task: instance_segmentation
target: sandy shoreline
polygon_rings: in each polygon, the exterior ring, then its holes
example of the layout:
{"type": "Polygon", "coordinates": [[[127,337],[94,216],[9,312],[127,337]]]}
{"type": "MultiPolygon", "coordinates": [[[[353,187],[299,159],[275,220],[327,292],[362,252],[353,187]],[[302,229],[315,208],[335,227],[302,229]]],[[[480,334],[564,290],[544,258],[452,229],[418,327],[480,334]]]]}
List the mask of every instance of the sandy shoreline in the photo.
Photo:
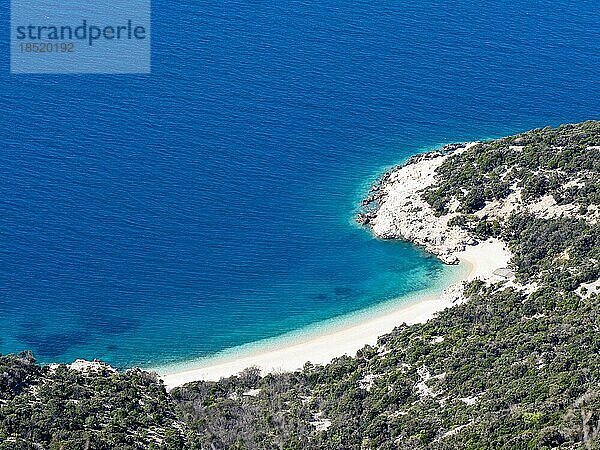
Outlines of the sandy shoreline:
{"type": "Polygon", "coordinates": [[[460,259],[466,272],[462,278],[445,289],[441,295],[428,295],[400,305],[396,308],[379,316],[368,318],[358,323],[329,330],[299,340],[293,343],[281,343],[281,347],[269,348],[252,348],[229,357],[208,359],[203,363],[198,360],[198,366],[194,367],[194,362],[189,363],[190,368],[169,372],[168,367],[159,375],[169,389],[197,380],[216,381],[223,377],[234,375],[249,367],[258,367],[264,373],[298,370],[308,361],[314,364],[326,364],[336,357],[344,355],[354,356],[358,350],[368,344],[375,345],[379,336],[386,334],[402,323],[411,324],[426,322],[436,313],[461,301],[463,282],[476,278],[489,279],[494,277],[493,271],[506,265],[509,256],[500,241],[489,241],[469,248],[457,255],[460,259]]]}

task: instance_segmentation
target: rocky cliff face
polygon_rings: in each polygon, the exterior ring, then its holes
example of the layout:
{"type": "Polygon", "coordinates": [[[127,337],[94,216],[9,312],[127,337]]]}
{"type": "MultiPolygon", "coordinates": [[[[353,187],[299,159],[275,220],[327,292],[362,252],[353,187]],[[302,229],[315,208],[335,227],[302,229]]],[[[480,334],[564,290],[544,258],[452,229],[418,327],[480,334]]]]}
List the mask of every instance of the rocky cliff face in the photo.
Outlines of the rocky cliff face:
{"type": "Polygon", "coordinates": [[[446,263],[453,264],[458,263],[457,252],[463,251],[467,245],[474,245],[478,243],[465,230],[449,225],[449,221],[458,214],[454,212],[440,216],[432,208],[422,197],[423,190],[436,182],[436,170],[452,154],[466,150],[476,144],[455,144],[445,147],[439,151],[425,153],[411,157],[405,165],[396,167],[385,173],[379,181],[372,187],[370,195],[363,203],[364,211],[357,216],[358,222],[371,228],[375,236],[382,239],[404,239],[422,247],[446,263]]]}

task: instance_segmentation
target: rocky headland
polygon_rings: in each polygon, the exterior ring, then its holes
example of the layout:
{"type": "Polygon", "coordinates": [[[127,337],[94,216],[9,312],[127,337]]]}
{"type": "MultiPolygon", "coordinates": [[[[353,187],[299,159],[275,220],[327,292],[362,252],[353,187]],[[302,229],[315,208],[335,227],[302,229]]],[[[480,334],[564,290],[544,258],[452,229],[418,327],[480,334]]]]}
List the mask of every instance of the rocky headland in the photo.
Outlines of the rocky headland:
{"type": "Polygon", "coordinates": [[[479,143],[473,142],[461,144],[450,144],[439,150],[413,156],[403,165],[397,166],[386,172],[372,187],[368,197],[362,203],[362,210],[357,216],[358,223],[369,227],[376,237],[383,239],[401,239],[412,242],[438,257],[447,264],[455,264],[459,262],[459,253],[465,250],[466,246],[478,245],[478,241],[463,229],[451,225],[451,219],[459,214],[455,211],[439,216],[421,195],[424,189],[433,185],[436,179],[436,171],[451,155],[462,152],[479,143]]]}

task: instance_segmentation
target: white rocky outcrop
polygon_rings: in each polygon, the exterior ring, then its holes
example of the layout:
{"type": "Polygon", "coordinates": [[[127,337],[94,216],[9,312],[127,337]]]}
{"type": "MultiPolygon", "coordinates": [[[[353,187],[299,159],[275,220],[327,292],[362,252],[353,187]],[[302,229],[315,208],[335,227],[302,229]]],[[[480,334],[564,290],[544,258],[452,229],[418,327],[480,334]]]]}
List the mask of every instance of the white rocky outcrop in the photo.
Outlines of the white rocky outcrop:
{"type": "Polygon", "coordinates": [[[80,372],[99,372],[104,371],[117,372],[117,370],[111,366],[101,361],[97,360],[89,361],[82,359],[76,359],[73,363],[68,365],[69,368],[80,372]]]}
{"type": "Polygon", "coordinates": [[[387,239],[404,239],[423,247],[428,251],[436,255],[446,263],[458,263],[456,252],[464,250],[466,244],[472,241],[467,232],[457,227],[448,227],[448,221],[457,214],[449,214],[442,216],[437,216],[429,205],[421,196],[422,190],[434,184],[436,170],[449,156],[435,153],[430,157],[398,168],[391,172],[382,188],[382,194],[377,212],[370,221],[371,228],[376,237],[387,239]]]}
{"type": "MultiPolygon", "coordinates": [[[[449,221],[459,214],[454,206],[450,208],[451,212],[445,215],[437,216],[432,208],[422,197],[422,191],[436,182],[436,170],[450,156],[466,150],[478,142],[466,144],[449,155],[434,151],[408,164],[395,169],[388,174],[378,193],[378,209],[369,219],[369,224],[375,236],[384,239],[404,239],[422,247],[429,252],[437,256],[443,261],[450,264],[458,263],[462,254],[469,246],[476,246],[481,244],[462,228],[448,225],[449,221]]],[[[517,207],[519,200],[513,196],[503,205],[490,205],[489,212],[493,209],[508,214],[517,207]]],[[[502,260],[508,262],[504,254],[502,260]]]]}

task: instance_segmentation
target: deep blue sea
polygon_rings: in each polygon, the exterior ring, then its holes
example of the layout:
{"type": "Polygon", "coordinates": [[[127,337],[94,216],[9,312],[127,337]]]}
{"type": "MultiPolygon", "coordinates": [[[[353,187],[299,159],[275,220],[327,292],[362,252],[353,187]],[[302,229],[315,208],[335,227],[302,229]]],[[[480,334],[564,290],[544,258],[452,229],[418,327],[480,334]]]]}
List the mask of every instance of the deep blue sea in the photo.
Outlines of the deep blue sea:
{"type": "MultiPolygon", "coordinates": [[[[600,118],[600,10],[597,1],[406,1],[388,2],[296,1],[266,2],[153,0],[152,75],[10,75],[7,27],[2,27],[0,90],[0,353],[31,349],[41,361],[70,361],[76,358],[100,358],[121,367],[137,364],[148,366],[207,355],[354,311],[437,284],[443,285],[451,270],[407,243],[379,242],[352,223],[353,213],[371,181],[386,167],[435,144],[499,136],[541,126],[600,118]]],[[[0,22],[8,21],[8,12],[2,8],[0,22]]]]}

